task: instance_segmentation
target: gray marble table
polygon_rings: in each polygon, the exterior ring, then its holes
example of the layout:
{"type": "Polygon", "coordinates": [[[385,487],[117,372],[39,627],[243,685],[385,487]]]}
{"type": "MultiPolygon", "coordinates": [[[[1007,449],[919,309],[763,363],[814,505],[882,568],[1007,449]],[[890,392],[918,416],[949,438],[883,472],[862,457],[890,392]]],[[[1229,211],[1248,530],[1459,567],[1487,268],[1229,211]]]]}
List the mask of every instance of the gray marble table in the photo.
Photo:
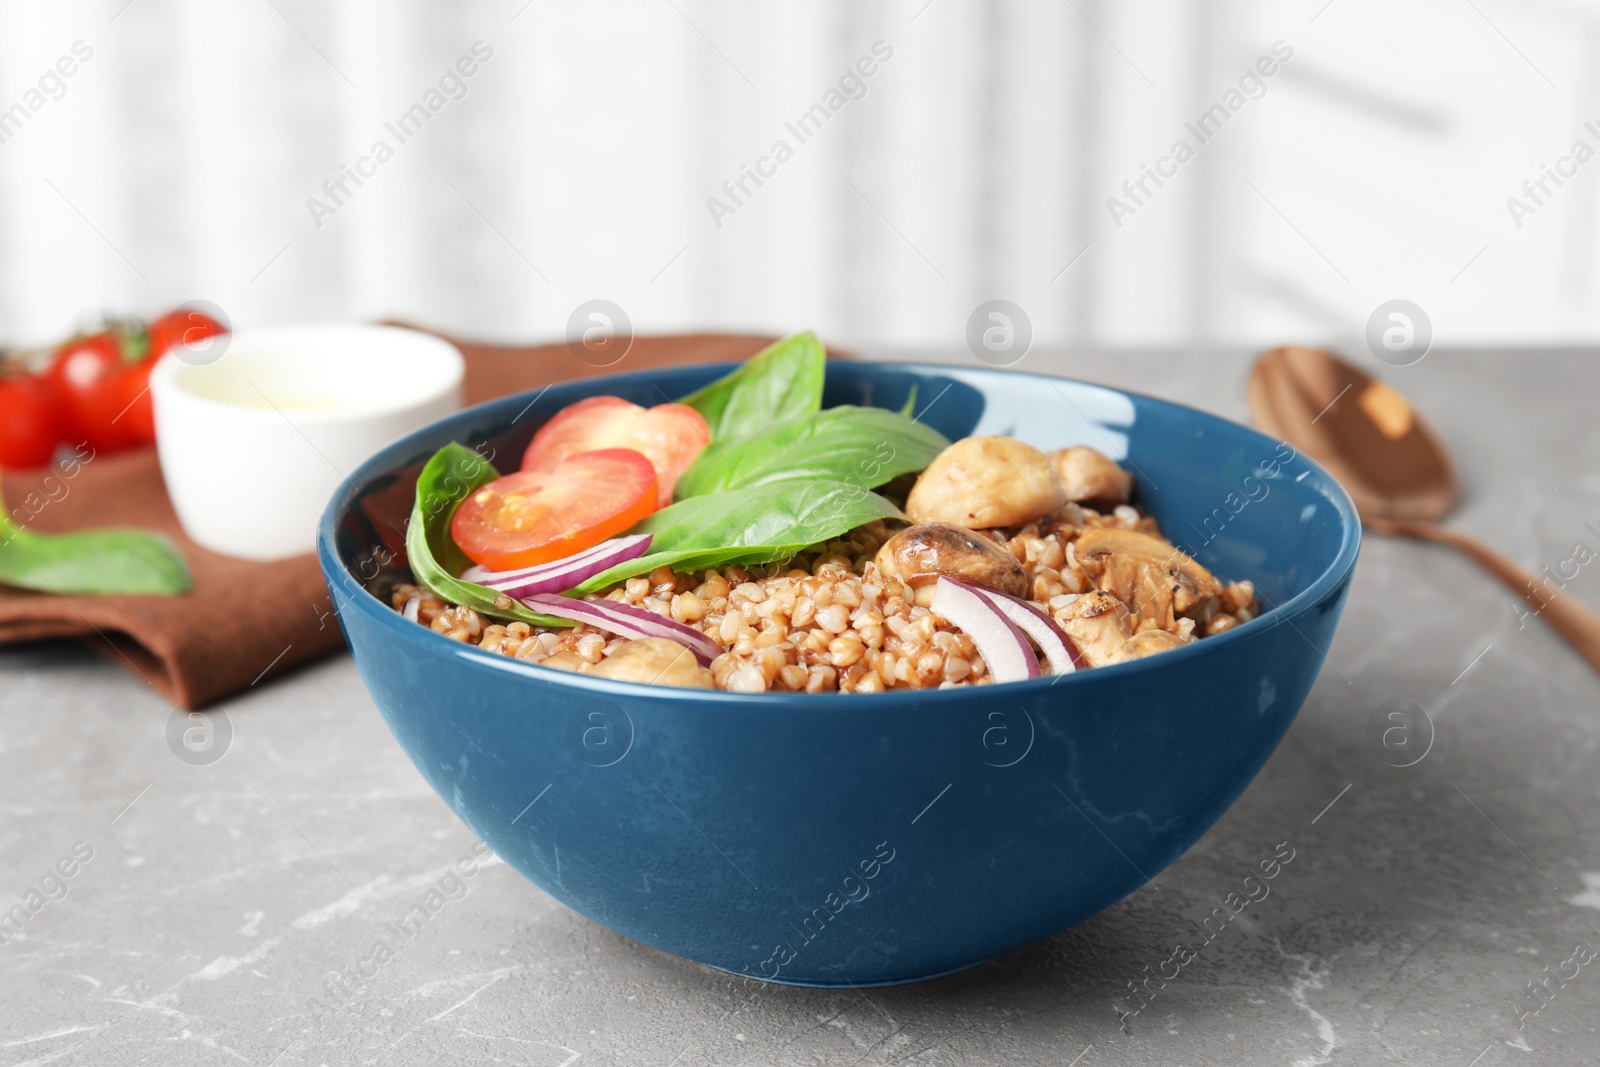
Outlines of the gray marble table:
{"type": "MultiPolygon", "coordinates": [[[[0,1064],[681,1064],[1437,1064],[1452,1067],[1600,1062],[1600,962],[1584,963],[1600,942],[1600,679],[1536,620],[1521,624],[1507,594],[1447,549],[1370,539],[1328,667],[1278,751],[1235,807],[1156,883],[1071,931],[965,972],[909,987],[832,991],[762,986],[633,943],[567,911],[493,859],[334,1014],[326,1011],[329,977],[364,960],[379,933],[429,891],[476,843],[391,741],[347,657],[336,657],[222,704],[231,736],[225,759],[202,767],[179,761],[168,744],[169,706],[94,651],[66,642],[0,649],[0,910],[40,893],[45,902],[0,949],[0,1064]],[[1128,990],[1283,841],[1295,852],[1266,899],[1249,907],[1174,978],[1139,1000],[1128,990]],[[1390,767],[1366,738],[1372,713],[1393,700],[1414,701],[1434,723],[1432,749],[1414,766],[1390,767]]],[[[1467,493],[1455,521],[1531,567],[1559,566],[1581,541],[1599,551],[1600,437],[1593,430],[1600,371],[1595,352],[1439,352],[1386,376],[1418,401],[1456,449],[1467,493]]],[[[1134,388],[1244,418],[1245,352],[1097,354],[1032,353],[1022,366],[1134,388]]],[[[1599,566],[1581,566],[1568,590],[1600,608],[1599,566]]]]}

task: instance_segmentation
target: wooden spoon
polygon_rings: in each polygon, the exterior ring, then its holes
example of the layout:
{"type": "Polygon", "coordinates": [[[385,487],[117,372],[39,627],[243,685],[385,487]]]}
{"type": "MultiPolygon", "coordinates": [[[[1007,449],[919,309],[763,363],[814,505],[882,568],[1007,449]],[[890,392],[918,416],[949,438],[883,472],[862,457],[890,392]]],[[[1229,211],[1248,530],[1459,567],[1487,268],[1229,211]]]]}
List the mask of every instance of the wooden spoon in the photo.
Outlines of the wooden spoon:
{"type": "Polygon", "coordinates": [[[1600,672],[1600,617],[1478,539],[1437,524],[1454,506],[1459,492],[1455,471],[1443,440],[1397,391],[1332,355],[1318,349],[1290,346],[1266,351],[1252,370],[1248,390],[1250,409],[1257,426],[1313,457],[1332,472],[1351,495],[1365,526],[1376,532],[1438,542],[1456,547],[1519,596],[1596,669],[1600,672]]]}

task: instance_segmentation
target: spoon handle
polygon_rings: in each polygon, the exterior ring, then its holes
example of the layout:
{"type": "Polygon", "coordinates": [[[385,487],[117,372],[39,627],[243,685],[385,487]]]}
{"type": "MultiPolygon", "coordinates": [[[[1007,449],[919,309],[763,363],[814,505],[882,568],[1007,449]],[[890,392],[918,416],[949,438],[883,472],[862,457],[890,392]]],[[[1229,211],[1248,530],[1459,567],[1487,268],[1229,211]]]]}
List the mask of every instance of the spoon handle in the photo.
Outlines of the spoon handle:
{"type": "Polygon", "coordinates": [[[1369,519],[1366,524],[1379,533],[1398,535],[1451,545],[1472,559],[1528,604],[1531,613],[1543,619],[1579,653],[1596,671],[1600,673],[1600,617],[1572,597],[1544,582],[1477,538],[1433,523],[1410,520],[1369,519]]]}

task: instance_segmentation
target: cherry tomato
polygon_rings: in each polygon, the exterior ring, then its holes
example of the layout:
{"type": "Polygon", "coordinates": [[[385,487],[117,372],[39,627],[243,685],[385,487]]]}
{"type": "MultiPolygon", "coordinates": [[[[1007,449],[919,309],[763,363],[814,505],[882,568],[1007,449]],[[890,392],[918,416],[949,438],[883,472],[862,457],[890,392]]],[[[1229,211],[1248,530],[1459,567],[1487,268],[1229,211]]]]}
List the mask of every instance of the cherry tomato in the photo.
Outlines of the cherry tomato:
{"type": "Polygon", "coordinates": [[[51,383],[42,376],[21,374],[0,379],[0,468],[23,468],[39,466],[49,462],[62,436],[62,416],[60,398],[51,383]]]}
{"type": "Polygon", "coordinates": [[[514,472],[484,486],[465,498],[451,521],[451,533],[457,545],[474,562],[494,570],[507,570],[556,560],[592,546],[631,527],[657,508],[656,470],[642,454],[628,449],[606,449],[573,455],[545,470],[514,472]]]}
{"type": "Polygon", "coordinates": [[[152,354],[139,362],[125,367],[117,374],[115,388],[121,402],[120,417],[113,415],[119,426],[124,426],[135,444],[154,444],[156,440],[153,405],[149,392],[149,380],[152,369],[162,356],[152,354]]]}
{"type": "Polygon", "coordinates": [[[121,375],[129,365],[125,357],[122,336],[112,330],[71,340],[58,350],[47,373],[62,398],[65,424],[64,433],[74,443],[85,441],[98,452],[110,452],[129,447],[139,442],[123,415],[129,401],[121,375]]]}
{"type": "Polygon", "coordinates": [[[524,471],[549,469],[571,455],[600,449],[627,448],[643,454],[655,468],[658,486],[658,505],[664,507],[672,502],[675,483],[711,440],[707,423],[698,411],[685,405],[667,403],[647,409],[617,397],[601,396],[582,400],[561,410],[537,432],[525,453],[522,465],[524,471]]]}
{"type": "Polygon", "coordinates": [[[149,358],[158,358],[174,346],[183,346],[203,351],[206,347],[205,340],[228,332],[226,327],[202,312],[180,307],[156,319],[149,327],[149,358]]]}

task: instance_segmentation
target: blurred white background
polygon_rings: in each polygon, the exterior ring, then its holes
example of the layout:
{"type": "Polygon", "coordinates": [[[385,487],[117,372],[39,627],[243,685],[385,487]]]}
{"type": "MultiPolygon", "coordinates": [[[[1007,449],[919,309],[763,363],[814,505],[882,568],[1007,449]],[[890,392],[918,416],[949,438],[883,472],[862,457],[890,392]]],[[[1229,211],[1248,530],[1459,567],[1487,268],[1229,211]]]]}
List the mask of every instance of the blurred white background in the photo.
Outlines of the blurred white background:
{"type": "Polygon", "coordinates": [[[46,341],[109,311],[151,314],[190,297],[217,301],[238,325],[396,316],[477,337],[529,340],[559,335],[579,302],[604,297],[626,308],[638,330],[814,328],[844,343],[962,348],[966,319],[979,301],[1002,296],[1027,309],[1038,342],[1126,345],[1354,340],[1378,303],[1404,297],[1427,309],[1439,343],[1594,341],[1600,333],[1595,287],[1600,161],[1559,163],[1579,140],[1600,151],[1600,24],[1594,3],[1490,0],[1175,0],[753,4],[719,0],[475,0],[471,3],[143,0],[0,1],[0,342],[46,341]],[[1166,153],[1279,40],[1292,54],[1201,150],[1118,227],[1107,201],[1166,153]],[[879,42],[893,53],[805,144],[787,128],[879,42]],[[477,42],[493,53],[458,83],[448,77],[423,128],[403,144],[387,126],[419,102],[477,42]],[[706,203],[784,139],[794,154],[718,221],[706,203]],[[322,189],[382,141],[394,152],[337,203],[322,189]],[[1521,187],[1559,164],[1574,174],[1534,203],[1521,187]],[[1538,209],[1514,220],[1509,196],[1538,209]],[[336,210],[314,219],[311,197],[336,210]]]}

